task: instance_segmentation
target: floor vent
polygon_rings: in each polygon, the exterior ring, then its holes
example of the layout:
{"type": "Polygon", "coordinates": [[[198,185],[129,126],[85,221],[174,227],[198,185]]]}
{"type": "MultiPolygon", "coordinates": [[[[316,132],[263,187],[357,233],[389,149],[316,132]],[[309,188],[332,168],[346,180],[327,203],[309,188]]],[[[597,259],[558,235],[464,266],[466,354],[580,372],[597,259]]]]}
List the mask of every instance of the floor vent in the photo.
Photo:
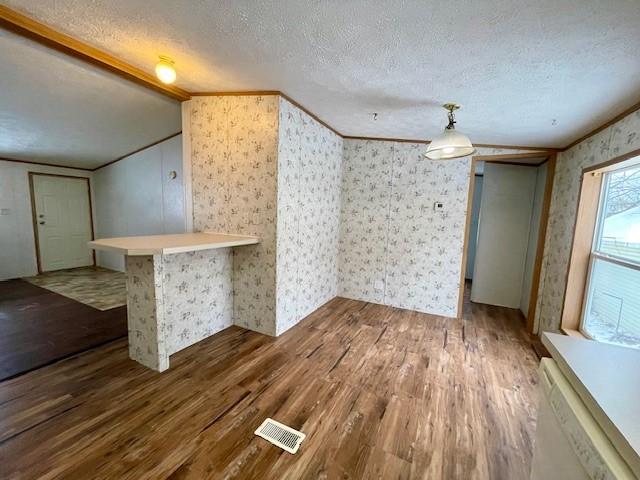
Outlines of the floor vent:
{"type": "Polygon", "coordinates": [[[303,433],[295,430],[272,419],[267,418],[255,432],[255,434],[265,439],[271,443],[279,447],[292,454],[296,453],[300,445],[307,435],[303,433]]]}

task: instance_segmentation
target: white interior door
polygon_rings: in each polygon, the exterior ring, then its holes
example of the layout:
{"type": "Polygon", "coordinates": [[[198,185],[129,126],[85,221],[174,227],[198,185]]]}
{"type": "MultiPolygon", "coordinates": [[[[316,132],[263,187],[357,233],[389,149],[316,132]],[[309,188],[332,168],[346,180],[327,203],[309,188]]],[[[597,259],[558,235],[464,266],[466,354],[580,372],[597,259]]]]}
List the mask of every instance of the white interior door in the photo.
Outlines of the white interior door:
{"type": "Polygon", "coordinates": [[[88,247],[86,243],[92,239],[88,181],[83,178],[73,178],[34,174],[32,178],[36,221],[41,271],[48,271],[93,265],[92,251],[88,247]]]}
{"type": "Polygon", "coordinates": [[[520,304],[532,211],[537,174],[537,169],[531,167],[485,163],[474,271],[470,298],[474,302],[517,308],[520,304]]]}

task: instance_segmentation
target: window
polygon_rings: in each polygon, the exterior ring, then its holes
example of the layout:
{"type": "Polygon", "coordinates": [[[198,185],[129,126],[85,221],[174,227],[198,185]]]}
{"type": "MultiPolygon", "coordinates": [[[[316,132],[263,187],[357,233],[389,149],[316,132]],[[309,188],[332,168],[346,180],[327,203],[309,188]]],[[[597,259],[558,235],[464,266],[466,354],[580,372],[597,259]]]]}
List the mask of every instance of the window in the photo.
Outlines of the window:
{"type": "Polygon", "coordinates": [[[582,333],[598,341],[640,348],[640,166],[636,165],[607,172],[603,174],[601,191],[594,236],[589,262],[589,268],[584,305],[580,329],[582,333]]]}

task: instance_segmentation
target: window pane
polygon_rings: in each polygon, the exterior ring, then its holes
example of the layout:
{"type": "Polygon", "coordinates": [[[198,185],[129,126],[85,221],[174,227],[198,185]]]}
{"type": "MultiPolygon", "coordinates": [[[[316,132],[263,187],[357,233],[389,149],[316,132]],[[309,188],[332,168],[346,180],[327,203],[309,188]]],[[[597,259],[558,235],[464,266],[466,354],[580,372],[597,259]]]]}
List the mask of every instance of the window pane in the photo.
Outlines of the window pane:
{"type": "Polygon", "coordinates": [[[583,324],[583,329],[595,340],[640,348],[640,283],[640,271],[612,263],[598,258],[594,258],[588,289],[588,297],[583,324]]]}
{"type": "Polygon", "coordinates": [[[634,167],[612,172],[606,174],[605,181],[604,197],[600,213],[600,222],[595,249],[603,253],[640,262],[640,166],[634,167]]]}

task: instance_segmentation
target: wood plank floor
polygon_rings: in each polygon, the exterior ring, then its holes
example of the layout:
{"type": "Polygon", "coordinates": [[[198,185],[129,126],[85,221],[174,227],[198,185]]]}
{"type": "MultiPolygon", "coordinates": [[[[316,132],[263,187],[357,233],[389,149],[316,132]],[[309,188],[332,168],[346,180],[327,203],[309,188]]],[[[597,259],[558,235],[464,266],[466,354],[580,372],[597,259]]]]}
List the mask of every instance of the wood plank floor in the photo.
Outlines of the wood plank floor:
{"type": "Polygon", "coordinates": [[[159,375],[129,360],[124,339],[0,384],[0,474],[1,478],[40,479],[253,479],[526,479],[528,474],[536,414],[536,357],[524,331],[522,317],[514,310],[467,303],[465,320],[455,320],[350,300],[336,298],[276,340],[234,326],[171,357],[171,369],[159,375]],[[298,453],[294,457],[252,434],[265,417],[271,417],[308,434],[298,453]]]}
{"type": "Polygon", "coordinates": [[[22,280],[9,280],[0,282],[0,380],[37,368],[63,358],[127,335],[126,306],[101,311],[61,295],[22,280]]]}

